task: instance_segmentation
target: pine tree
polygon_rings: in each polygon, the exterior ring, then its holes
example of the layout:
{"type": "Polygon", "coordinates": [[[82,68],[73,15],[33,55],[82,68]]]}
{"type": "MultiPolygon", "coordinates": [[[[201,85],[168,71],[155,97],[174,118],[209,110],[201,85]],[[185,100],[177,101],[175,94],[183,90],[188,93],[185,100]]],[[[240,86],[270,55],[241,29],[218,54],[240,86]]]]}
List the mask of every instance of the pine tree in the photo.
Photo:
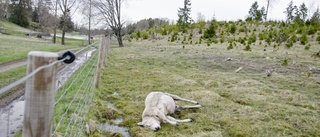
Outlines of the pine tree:
{"type": "Polygon", "coordinates": [[[179,18],[177,22],[177,26],[178,25],[180,30],[184,32],[186,32],[187,28],[188,28],[189,24],[191,24],[193,20],[192,19],[190,16],[191,10],[191,1],[189,0],[184,0],[184,6],[183,8],[179,8],[178,12],[178,16],[179,18]]]}
{"type": "Polygon", "coordinates": [[[299,8],[300,12],[301,19],[304,21],[306,21],[308,15],[307,12],[308,14],[308,9],[305,4],[306,3],[302,3],[299,8]]]}

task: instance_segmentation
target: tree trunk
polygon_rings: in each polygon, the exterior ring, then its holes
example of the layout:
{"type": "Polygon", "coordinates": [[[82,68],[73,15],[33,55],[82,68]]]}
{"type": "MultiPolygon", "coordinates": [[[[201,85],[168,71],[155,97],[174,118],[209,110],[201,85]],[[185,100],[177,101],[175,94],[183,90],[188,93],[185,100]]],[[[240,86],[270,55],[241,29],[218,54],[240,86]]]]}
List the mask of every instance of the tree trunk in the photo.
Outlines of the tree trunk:
{"type": "Polygon", "coordinates": [[[117,42],[118,40],[119,47],[124,47],[121,34],[119,35],[117,35],[117,42]]]}
{"type": "Polygon", "coordinates": [[[267,21],[268,12],[270,4],[270,0],[267,0],[267,6],[266,10],[265,21],[267,21]]]}
{"type": "Polygon", "coordinates": [[[62,33],[61,44],[64,45],[65,45],[65,31],[63,29],[62,33]]]}

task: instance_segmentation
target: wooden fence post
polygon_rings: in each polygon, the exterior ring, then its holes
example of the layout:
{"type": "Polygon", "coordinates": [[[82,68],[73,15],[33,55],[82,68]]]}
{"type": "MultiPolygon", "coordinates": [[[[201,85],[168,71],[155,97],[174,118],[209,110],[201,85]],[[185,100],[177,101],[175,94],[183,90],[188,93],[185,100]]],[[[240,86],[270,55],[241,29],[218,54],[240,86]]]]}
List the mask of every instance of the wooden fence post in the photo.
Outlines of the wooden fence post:
{"type": "Polygon", "coordinates": [[[104,63],[103,63],[105,68],[106,65],[107,63],[108,52],[109,52],[110,41],[109,37],[111,36],[109,36],[105,38],[105,47],[104,51],[105,49],[104,53],[105,55],[104,59],[104,63]]]}
{"type": "Polygon", "coordinates": [[[102,34],[100,37],[99,51],[98,58],[97,70],[96,83],[96,87],[97,87],[99,86],[101,71],[102,66],[103,62],[103,41],[104,37],[102,34]]]}
{"type": "Polygon", "coordinates": [[[103,45],[102,46],[103,50],[103,54],[102,63],[104,68],[106,65],[106,61],[107,53],[106,55],[107,49],[106,45],[107,46],[106,38],[105,36],[103,39],[103,45]]]}
{"type": "MultiPolygon", "coordinates": [[[[25,99],[25,104],[23,130],[23,137],[51,137],[51,135],[54,111],[54,101],[56,85],[57,65],[53,65],[53,66],[43,69],[27,80],[26,84],[25,99]]],[[[58,56],[59,55],[55,53],[31,51],[28,55],[27,73],[30,73],[39,67],[44,66],[42,65],[47,65],[57,60],[58,56]]]]}

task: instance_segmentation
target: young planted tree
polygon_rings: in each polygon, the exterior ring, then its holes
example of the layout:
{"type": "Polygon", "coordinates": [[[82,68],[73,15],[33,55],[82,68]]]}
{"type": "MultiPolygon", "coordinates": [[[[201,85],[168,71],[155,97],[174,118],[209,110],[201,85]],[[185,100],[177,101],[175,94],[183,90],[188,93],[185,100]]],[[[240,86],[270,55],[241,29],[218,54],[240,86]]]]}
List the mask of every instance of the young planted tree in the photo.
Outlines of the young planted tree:
{"type": "Polygon", "coordinates": [[[124,45],[122,39],[122,31],[124,22],[125,21],[121,20],[121,6],[124,0],[96,0],[93,2],[93,6],[98,9],[98,11],[100,14],[101,19],[105,22],[107,26],[111,28],[112,32],[113,31],[117,38],[118,43],[120,47],[124,47],[124,45]]]}
{"type": "Polygon", "coordinates": [[[191,17],[190,18],[191,8],[191,1],[189,0],[184,0],[184,6],[183,8],[179,8],[178,13],[178,18],[179,16],[177,23],[177,24],[179,27],[180,31],[186,32],[186,31],[188,27],[192,22],[193,21],[191,17]]]}

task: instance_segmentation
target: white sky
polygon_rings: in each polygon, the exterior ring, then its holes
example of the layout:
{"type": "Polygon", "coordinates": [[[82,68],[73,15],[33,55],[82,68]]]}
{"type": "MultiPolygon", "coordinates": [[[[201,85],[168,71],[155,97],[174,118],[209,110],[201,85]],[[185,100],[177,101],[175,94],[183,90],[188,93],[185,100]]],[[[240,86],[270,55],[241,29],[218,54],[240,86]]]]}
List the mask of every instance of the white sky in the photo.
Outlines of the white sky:
{"type": "MultiPolygon", "coordinates": [[[[247,15],[249,10],[251,6],[255,0],[195,0],[191,0],[191,15],[194,20],[198,19],[197,18],[197,13],[200,12],[206,17],[206,20],[210,20],[213,16],[219,21],[223,21],[236,20],[240,19],[244,20],[247,15]]],[[[138,21],[142,19],[153,18],[168,18],[171,20],[178,20],[177,11],[179,7],[183,7],[184,0],[126,0],[123,6],[122,13],[125,19],[130,22],[134,22],[138,21]]],[[[277,20],[285,20],[285,14],[283,13],[291,0],[276,0],[272,6],[268,15],[268,19],[277,20]]],[[[293,0],[293,4],[299,6],[304,2],[311,13],[309,15],[314,12],[319,5],[320,4],[320,0],[293,0]]],[[[266,0],[257,0],[259,7],[266,6],[266,0]]]]}

